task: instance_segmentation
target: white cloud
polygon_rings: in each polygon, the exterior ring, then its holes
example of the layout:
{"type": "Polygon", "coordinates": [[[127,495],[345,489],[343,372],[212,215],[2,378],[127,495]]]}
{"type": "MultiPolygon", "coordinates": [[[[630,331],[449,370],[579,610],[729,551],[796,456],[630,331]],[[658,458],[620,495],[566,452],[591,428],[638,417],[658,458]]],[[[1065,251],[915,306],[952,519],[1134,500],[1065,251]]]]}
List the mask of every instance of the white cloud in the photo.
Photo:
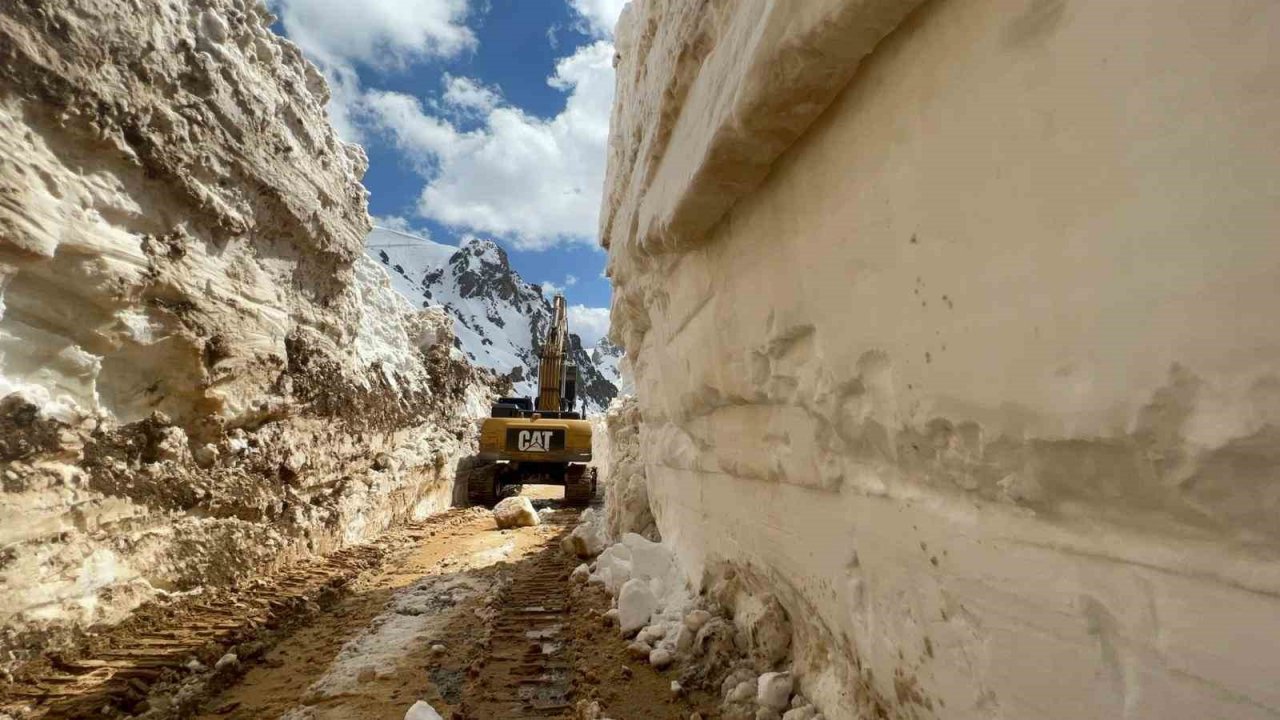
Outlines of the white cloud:
{"type": "MultiPolygon", "coordinates": [[[[363,88],[357,66],[404,67],[427,57],[451,57],[477,46],[474,33],[465,25],[473,0],[269,0],[290,38],[321,68],[331,87],[329,118],[343,139],[368,144],[376,132],[391,137],[426,181],[418,202],[418,214],[458,229],[498,235],[518,249],[541,249],[566,241],[595,245],[614,83],[613,46],[606,39],[578,48],[572,55],[560,59],[547,84],[568,94],[564,110],[551,119],[540,118],[504,103],[500,90],[471,78],[445,75],[441,98],[428,106],[412,95],[363,88]]],[[[583,22],[599,37],[607,38],[626,0],[568,0],[583,22]]]]}
{"type": "Polygon", "coordinates": [[[595,308],[582,305],[572,305],[567,309],[570,331],[579,335],[584,347],[593,347],[608,333],[610,325],[608,308],[595,308]]]}
{"type": "Polygon", "coordinates": [[[543,295],[548,299],[553,299],[556,294],[562,294],[564,291],[564,287],[558,285],[551,281],[545,281],[540,284],[543,295]]]}
{"type": "Polygon", "coordinates": [[[464,23],[468,15],[468,1],[463,0],[270,0],[270,8],[279,15],[287,35],[313,60],[327,67],[359,63],[377,67],[400,67],[413,60],[428,57],[451,57],[476,45],[475,35],[464,23]]]}
{"type": "Polygon", "coordinates": [[[427,180],[418,205],[420,214],[451,226],[504,236],[518,249],[540,249],[566,240],[592,244],[596,235],[613,91],[612,44],[602,41],[579,48],[573,55],[560,60],[549,84],[570,94],[563,111],[551,120],[539,119],[511,106],[497,105],[488,111],[479,129],[463,133],[447,120],[427,114],[418,99],[398,93],[374,92],[365,96],[368,121],[391,137],[418,165],[427,180]]]}
{"type": "Polygon", "coordinates": [[[360,119],[365,98],[355,65],[362,64],[382,68],[404,68],[415,60],[431,57],[451,57],[476,46],[475,36],[464,23],[469,13],[467,0],[269,0],[270,9],[278,14],[286,34],[323,73],[330,87],[331,95],[327,108],[331,123],[340,137],[349,142],[366,142],[360,119]]]}
{"type": "Polygon", "coordinates": [[[621,12],[629,0],[570,0],[570,4],[585,22],[590,33],[598,37],[611,38],[621,12]]]}
{"type": "Polygon", "coordinates": [[[566,287],[572,286],[576,284],[579,279],[575,276],[570,274],[565,277],[564,283],[566,287]]]}
{"type": "Polygon", "coordinates": [[[445,105],[450,108],[465,114],[485,114],[498,105],[501,100],[500,92],[496,89],[485,85],[479,81],[464,77],[458,77],[446,74],[444,77],[445,91],[442,98],[445,105]]]}
{"type": "Polygon", "coordinates": [[[371,91],[364,94],[361,109],[377,127],[389,133],[398,146],[414,153],[414,159],[428,169],[433,166],[435,157],[443,155],[466,140],[466,135],[457,131],[450,122],[426,114],[420,102],[412,96],[401,93],[382,91],[371,91]]]}
{"type": "Polygon", "coordinates": [[[426,239],[430,239],[430,231],[425,228],[416,226],[409,220],[402,216],[396,216],[372,216],[374,226],[409,234],[426,239]]]}

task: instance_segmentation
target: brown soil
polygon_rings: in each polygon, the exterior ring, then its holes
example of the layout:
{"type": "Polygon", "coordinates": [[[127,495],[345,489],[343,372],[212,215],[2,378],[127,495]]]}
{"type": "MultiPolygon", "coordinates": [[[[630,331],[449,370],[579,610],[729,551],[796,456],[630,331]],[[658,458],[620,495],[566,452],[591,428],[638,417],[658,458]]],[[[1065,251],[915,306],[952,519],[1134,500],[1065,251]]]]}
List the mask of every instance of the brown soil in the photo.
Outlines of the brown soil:
{"type": "Polygon", "coordinates": [[[92,638],[76,656],[55,655],[14,684],[0,688],[0,708],[20,718],[127,717],[251,720],[286,716],[290,720],[401,720],[414,701],[425,700],[448,720],[579,717],[594,700],[604,717],[619,720],[686,720],[694,711],[715,718],[714,699],[702,694],[672,694],[673,669],[661,674],[626,653],[624,640],[604,616],[611,602],[599,587],[570,583],[569,574],[576,563],[559,552],[559,538],[574,525],[579,511],[559,508],[562,489],[534,487],[524,490],[536,505],[553,509],[541,526],[499,532],[484,509],[456,510],[391,532],[377,541],[258,578],[239,588],[141,608],[134,618],[92,638]],[[212,673],[187,668],[195,660],[209,669],[229,650],[242,661],[212,673]]]}
{"type": "Polygon", "coordinates": [[[716,698],[702,691],[683,690],[679,696],[672,693],[671,685],[678,675],[678,670],[656,671],[643,660],[632,657],[626,652],[626,641],[620,637],[617,625],[605,619],[604,614],[610,607],[610,598],[601,586],[574,585],[570,592],[576,611],[572,629],[572,644],[578,653],[575,682],[579,701],[599,701],[603,716],[620,720],[687,720],[695,710],[704,718],[718,717],[716,698]]]}
{"type": "MultiPolygon", "coordinates": [[[[289,717],[322,720],[401,720],[414,701],[427,700],[443,718],[487,719],[575,717],[575,708],[592,700],[599,701],[603,716],[625,720],[685,720],[696,711],[713,718],[714,700],[702,694],[675,696],[670,689],[674,671],[663,674],[626,655],[624,639],[602,617],[611,604],[601,589],[569,583],[569,573],[575,564],[560,553],[558,539],[572,526],[578,511],[558,508],[541,527],[496,531],[488,513],[475,514],[454,526],[428,533],[349,586],[349,595],[268,650],[238,683],[204,703],[201,720],[289,717]],[[459,600],[421,618],[414,637],[399,650],[370,660],[359,680],[316,691],[341,673],[334,669],[363,662],[357,653],[341,654],[344,644],[382,632],[389,626],[388,603],[435,577],[443,588],[459,582],[468,590],[452,594],[459,600]]],[[[540,506],[558,507],[559,488],[529,488],[524,491],[540,506]]]]}

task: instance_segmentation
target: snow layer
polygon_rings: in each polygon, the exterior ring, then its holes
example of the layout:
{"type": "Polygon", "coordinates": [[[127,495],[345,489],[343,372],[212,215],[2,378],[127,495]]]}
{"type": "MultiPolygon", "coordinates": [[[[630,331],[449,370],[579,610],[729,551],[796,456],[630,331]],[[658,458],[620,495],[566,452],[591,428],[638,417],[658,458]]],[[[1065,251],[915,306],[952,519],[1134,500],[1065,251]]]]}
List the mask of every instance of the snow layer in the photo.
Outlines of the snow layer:
{"type": "Polygon", "coordinates": [[[612,336],[625,346],[639,401],[641,463],[658,528],[693,586],[745,599],[773,597],[789,622],[795,681],[828,717],[1064,718],[1262,718],[1280,715],[1274,637],[1280,630],[1280,510],[1273,481],[1280,468],[1280,332],[1266,308],[1280,307],[1274,127],[1280,95],[1260,91],[1280,69],[1280,8],[1252,0],[1109,3],[1102,0],[926,4],[900,24],[914,2],[701,3],[690,0],[635,0],[620,21],[618,82],[602,228],[615,288],[612,336]]]}
{"type": "Polygon", "coordinates": [[[319,72],[270,30],[271,17],[260,4],[238,1],[70,0],[61,3],[7,4],[0,20],[0,398],[0,655],[5,666],[54,647],[77,625],[118,620],[149,597],[232,581],[263,567],[370,538],[390,524],[448,507],[453,497],[453,465],[472,450],[472,421],[492,395],[483,375],[452,356],[453,333],[444,312],[413,308],[392,290],[381,268],[361,255],[367,218],[363,151],[338,141],[323,115],[329,92],[319,72]]]}
{"type": "MultiPolygon", "coordinates": [[[[366,239],[366,252],[385,267],[397,292],[422,307],[440,306],[454,319],[458,346],[469,360],[513,379],[513,394],[531,397],[536,394],[538,352],[553,311],[540,286],[527,284],[511,266],[504,251],[494,241],[470,237],[456,248],[403,232],[375,227],[366,239]]],[[[589,412],[602,412],[617,393],[620,376],[617,366],[621,351],[605,339],[593,349],[583,348],[576,334],[571,337],[571,354],[580,369],[581,392],[589,412]]]]}

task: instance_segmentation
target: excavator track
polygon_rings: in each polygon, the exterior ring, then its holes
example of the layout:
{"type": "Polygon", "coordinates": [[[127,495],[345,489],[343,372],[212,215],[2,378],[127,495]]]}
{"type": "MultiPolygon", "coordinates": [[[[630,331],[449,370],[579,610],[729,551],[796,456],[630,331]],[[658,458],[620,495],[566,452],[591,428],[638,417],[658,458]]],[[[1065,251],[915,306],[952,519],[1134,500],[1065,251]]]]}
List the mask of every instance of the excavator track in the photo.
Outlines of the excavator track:
{"type": "Polygon", "coordinates": [[[211,665],[226,649],[255,640],[265,632],[283,626],[328,599],[335,598],[345,586],[362,573],[379,565],[394,547],[423,538],[433,528],[465,522],[468,512],[456,510],[389,532],[373,543],[352,547],[208,598],[183,600],[161,609],[146,627],[128,623],[104,632],[91,647],[75,654],[51,654],[49,665],[18,674],[16,682],[0,685],[0,716],[7,714],[17,718],[80,718],[100,715],[105,707],[116,707],[126,711],[137,710],[154,683],[184,677],[193,658],[211,665]]]}
{"type": "Polygon", "coordinates": [[[520,565],[503,591],[489,636],[482,642],[488,649],[483,660],[472,667],[462,710],[463,717],[486,718],[556,718],[572,715],[573,703],[574,652],[569,637],[571,602],[565,586],[573,563],[558,550],[558,542],[552,542],[550,546],[520,565]]]}
{"type": "Polygon", "coordinates": [[[597,471],[595,467],[590,468],[579,465],[572,465],[566,470],[565,483],[565,504],[576,507],[585,507],[590,504],[596,494],[597,478],[597,471]]]}

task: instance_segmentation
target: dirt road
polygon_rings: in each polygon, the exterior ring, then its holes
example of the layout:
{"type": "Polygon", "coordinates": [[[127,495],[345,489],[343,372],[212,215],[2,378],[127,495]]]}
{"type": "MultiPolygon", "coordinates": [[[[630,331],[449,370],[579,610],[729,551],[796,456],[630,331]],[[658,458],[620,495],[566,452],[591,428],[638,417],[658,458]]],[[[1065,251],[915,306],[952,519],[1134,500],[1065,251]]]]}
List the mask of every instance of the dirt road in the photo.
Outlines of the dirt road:
{"type": "Polygon", "coordinates": [[[571,584],[568,577],[575,563],[559,552],[558,538],[571,527],[579,512],[559,507],[559,488],[532,488],[534,503],[547,509],[544,525],[499,532],[487,510],[460,511],[454,520],[428,532],[349,585],[345,597],[275,644],[231,687],[204,702],[200,717],[206,720],[284,717],[290,720],[400,720],[417,700],[427,701],[443,718],[572,717],[579,702],[597,700],[605,716],[626,720],[634,718],[686,719],[697,709],[710,718],[708,697],[674,697],[669,678],[628,657],[615,628],[602,618],[609,602],[600,590],[571,584]]]}

